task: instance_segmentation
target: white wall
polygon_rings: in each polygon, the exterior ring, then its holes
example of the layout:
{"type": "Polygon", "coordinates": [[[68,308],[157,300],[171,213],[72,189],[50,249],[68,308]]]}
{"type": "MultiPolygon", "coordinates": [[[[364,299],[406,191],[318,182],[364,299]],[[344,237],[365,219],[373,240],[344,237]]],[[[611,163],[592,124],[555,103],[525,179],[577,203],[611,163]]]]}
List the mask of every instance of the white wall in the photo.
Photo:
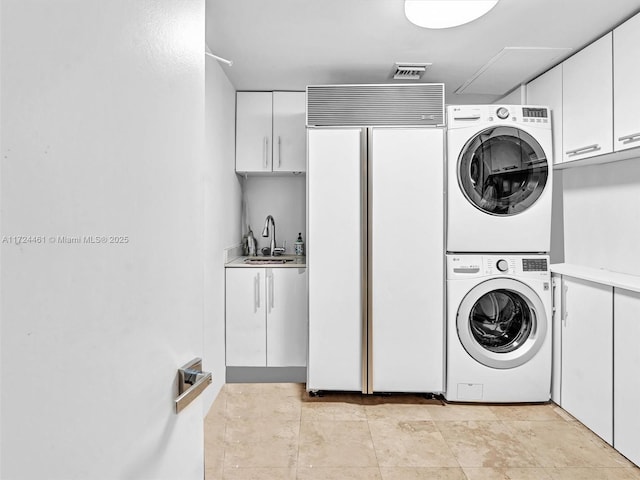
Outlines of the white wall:
{"type": "Polygon", "coordinates": [[[205,185],[205,270],[204,285],[205,299],[204,348],[203,367],[213,373],[213,387],[205,391],[204,398],[205,415],[225,381],[225,279],[223,249],[241,242],[240,210],[241,204],[240,182],[235,172],[235,90],[217,61],[210,57],[206,57],[205,129],[206,136],[205,185]]]}
{"type": "MultiPolygon", "coordinates": [[[[294,243],[300,231],[306,244],[306,180],[304,175],[291,176],[249,176],[243,181],[246,200],[249,209],[248,214],[249,223],[260,248],[269,246],[270,239],[261,236],[267,215],[271,214],[275,221],[277,246],[282,246],[286,239],[286,253],[294,254],[294,243]]],[[[339,232],[336,232],[336,248],[339,248],[339,232]]]]}
{"type": "Polygon", "coordinates": [[[178,415],[173,412],[177,367],[202,354],[203,286],[204,1],[200,0],[64,0],[2,0],[1,56],[1,235],[43,235],[46,243],[2,244],[1,296],[2,462],[2,480],[203,479],[202,401],[197,401],[178,415]],[[55,244],[48,237],[59,235],[123,235],[130,240],[124,244],[55,244]]]}
{"type": "MultiPolygon", "coordinates": [[[[0,101],[1,103],[2,91],[2,76],[1,72],[3,43],[1,38],[2,24],[2,6],[0,3],[0,101]]],[[[2,377],[1,362],[0,365],[0,432],[3,432],[2,415],[2,394],[3,390],[2,383],[2,377]]],[[[0,306],[0,362],[3,357],[2,348],[2,343],[1,339],[3,338],[2,327],[2,310],[0,306]]],[[[0,155],[4,152],[2,138],[2,109],[0,103],[0,155]]],[[[0,234],[1,232],[1,214],[3,205],[1,192],[2,174],[1,162],[0,165],[0,234]]],[[[0,477],[3,470],[2,465],[2,460],[1,433],[0,435],[0,477]]],[[[0,273],[3,269],[2,260],[2,253],[1,242],[0,244],[0,273]]],[[[0,278],[0,304],[2,300],[2,288],[1,275],[0,278]]]]}
{"type": "Polygon", "coordinates": [[[565,262],[636,275],[640,275],[640,255],[638,247],[640,243],[640,158],[613,163],[567,169],[563,173],[564,197],[564,212],[565,262]]]}
{"type": "Polygon", "coordinates": [[[494,104],[513,105],[519,105],[526,104],[526,85],[520,85],[509,93],[503,97],[493,102],[494,104]]]}
{"type": "Polygon", "coordinates": [[[565,259],[564,244],[564,216],[563,193],[563,178],[564,170],[555,170],[553,173],[553,179],[551,229],[550,258],[551,263],[563,263],[565,259]]]}

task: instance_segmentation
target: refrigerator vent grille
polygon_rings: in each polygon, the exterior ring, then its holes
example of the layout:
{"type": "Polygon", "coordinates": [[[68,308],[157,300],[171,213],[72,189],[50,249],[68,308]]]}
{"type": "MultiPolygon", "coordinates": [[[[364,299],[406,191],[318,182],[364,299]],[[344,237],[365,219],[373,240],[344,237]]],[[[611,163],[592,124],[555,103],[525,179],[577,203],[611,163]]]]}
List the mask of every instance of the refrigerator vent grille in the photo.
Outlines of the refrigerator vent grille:
{"type": "Polygon", "coordinates": [[[420,83],[418,84],[390,85],[327,85],[307,87],[307,126],[312,127],[341,126],[426,126],[444,125],[444,84],[436,83],[420,83]]]}

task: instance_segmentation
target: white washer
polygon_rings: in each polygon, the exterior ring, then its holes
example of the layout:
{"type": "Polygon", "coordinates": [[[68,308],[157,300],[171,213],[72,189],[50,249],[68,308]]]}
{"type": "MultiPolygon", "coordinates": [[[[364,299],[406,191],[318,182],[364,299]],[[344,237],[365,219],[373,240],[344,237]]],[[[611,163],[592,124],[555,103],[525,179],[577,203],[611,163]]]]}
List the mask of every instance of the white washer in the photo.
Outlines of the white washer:
{"type": "Polygon", "coordinates": [[[548,108],[535,106],[474,105],[472,106],[447,106],[447,252],[548,252],[550,248],[550,236],[553,162],[552,157],[552,136],[550,112],[548,108]]]}
{"type": "Polygon", "coordinates": [[[527,402],[545,402],[550,400],[552,361],[551,338],[552,301],[549,257],[545,255],[527,255],[492,254],[488,255],[447,255],[447,350],[446,399],[450,401],[500,403],[527,402]]]}

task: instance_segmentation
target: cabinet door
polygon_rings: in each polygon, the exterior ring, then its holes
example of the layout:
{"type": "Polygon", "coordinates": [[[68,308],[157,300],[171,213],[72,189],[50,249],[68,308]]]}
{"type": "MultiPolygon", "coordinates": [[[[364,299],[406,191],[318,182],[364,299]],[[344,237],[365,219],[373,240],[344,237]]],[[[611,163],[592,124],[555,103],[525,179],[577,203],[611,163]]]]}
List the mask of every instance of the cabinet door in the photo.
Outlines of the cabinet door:
{"type": "Polygon", "coordinates": [[[612,132],[613,112],[612,45],[612,34],[609,33],[573,56],[563,63],[563,157],[565,162],[613,152],[613,136],[612,132]]]}
{"type": "Polygon", "coordinates": [[[638,113],[640,109],[640,90],[638,86],[638,79],[640,75],[640,13],[617,28],[613,31],[614,55],[614,136],[615,150],[618,151],[640,146],[640,117],[638,113]]]}
{"type": "Polygon", "coordinates": [[[560,64],[534,80],[527,84],[527,104],[534,105],[548,106],[551,110],[551,115],[553,138],[553,164],[561,163],[563,160],[563,152],[562,148],[563,144],[563,96],[562,87],[563,77],[562,72],[563,66],[560,64]]]}
{"type": "Polygon", "coordinates": [[[362,390],[362,352],[363,332],[361,279],[362,274],[361,177],[362,129],[310,129],[308,133],[309,154],[307,178],[308,190],[308,229],[307,258],[309,273],[309,352],[307,389],[312,390],[362,390]]]}
{"type": "Polygon", "coordinates": [[[372,281],[373,391],[443,392],[444,352],[443,347],[444,329],[443,292],[444,210],[443,200],[444,178],[444,147],[443,130],[430,128],[398,129],[374,128],[371,157],[372,193],[372,281]],[[411,274],[407,275],[407,267],[397,256],[407,248],[418,247],[419,251],[411,257],[411,274]]]}
{"type": "Polygon", "coordinates": [[[552,274],[552,287],[553,303],[552,328],[552,374],[551,397],[552,401],[559,405],[562,405],[561,393],[562,371],[562,317],[563,313],[562,302],[562,276],[557,274],[552,274]]]}
{"type": "Polygon", "coordinates": [[[612,392],[613,380],[613,293],[611,287],[564,276],[563,281],[562,373],[562,407],[607,442],[612,444],[613,412],[612,392]]]}
{"type": "Polygon", "coordinates": [[[308,333],[307,300],[307,281],[306,268],[271,268],[266,270],[266,288],[267,296],[266,300],[267,318],[267,366],[272,367],[297,366],[306,366],[308,333]]]}
{"type": "Polygon", "coordinates": [[[273,171],[288,172],[306,172],[306,121],[305,117],[306,107],[306,92],[273,92],[273,171]]]}
{"type": "Polygon", "coordinates": [[[637,372],[640,364],[640,350],[638,346],[640,339],[640,293],[616,289],[614,297],[614,341],[615,348],[614,363],[615,367],[614,380],[614,447],[635,464],[640,465],[640,412],[638,405],[640,394],[640,377],[637,372]]]}
{"type": "Polygon", "coordinates": [[[236,101],[236,172],[263,172],[272,170],[272,92],[237,92],[236,101]]]}
{"type": "Polygon", "coordinates": [[[226,366],[266,366],[266,318],[265,269],[245,268],[226,268],[226,366]]]}

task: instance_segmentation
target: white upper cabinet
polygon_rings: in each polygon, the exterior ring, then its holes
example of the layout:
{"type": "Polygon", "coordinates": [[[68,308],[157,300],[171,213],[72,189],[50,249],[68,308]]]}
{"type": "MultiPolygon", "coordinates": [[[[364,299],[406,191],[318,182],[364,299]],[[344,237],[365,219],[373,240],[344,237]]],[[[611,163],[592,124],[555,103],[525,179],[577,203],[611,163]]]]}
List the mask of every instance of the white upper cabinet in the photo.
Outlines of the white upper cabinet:
{"type": "Polygon", "coordinates": [[[563,96],[562,92],[563,72],[563,66],[560,64],[545,73],[527,84],[527,104],[534,105],[548,106],[551,110],[551,115],[553,134],[553,164],[561,163],[563,160],[563,137],[562,133],[563,129],[563,96]]]}
{"type": "Polygon", "coordinates": [[[305,92],[237,92],[236,159],[236,171],[242,173],[287,172],[302,172],[306,170],[305,92]]]}
{"type": "Polygon", "coordinates": [[[613,113],[612,34],[611,32],[563,62],[563,157],[565,162],[613,152],[613,137],[612,133],[613,113]]]}
{"type": "Polygon", "coordinates": [[[237,92],[236,105],[236,172],[270,172],[272,168],[272,109],[272,92],[237,92]]]}
{"type": "Polygon", "coordinates": [[[305,115],[306,107],[305,103],[306,99],[305,92],[273,92],[273,172],[302,172],[306,170],[306,126],[305,115]]]}
{"type": "Polygon", "coordinates": [[[618,151],[640,146],[640,102],[640,90],[638,86],[638,78],[640,74],[640,13],[617,28],[613,32],[614,64],[614,139],[615,151],[618,151]]]}

